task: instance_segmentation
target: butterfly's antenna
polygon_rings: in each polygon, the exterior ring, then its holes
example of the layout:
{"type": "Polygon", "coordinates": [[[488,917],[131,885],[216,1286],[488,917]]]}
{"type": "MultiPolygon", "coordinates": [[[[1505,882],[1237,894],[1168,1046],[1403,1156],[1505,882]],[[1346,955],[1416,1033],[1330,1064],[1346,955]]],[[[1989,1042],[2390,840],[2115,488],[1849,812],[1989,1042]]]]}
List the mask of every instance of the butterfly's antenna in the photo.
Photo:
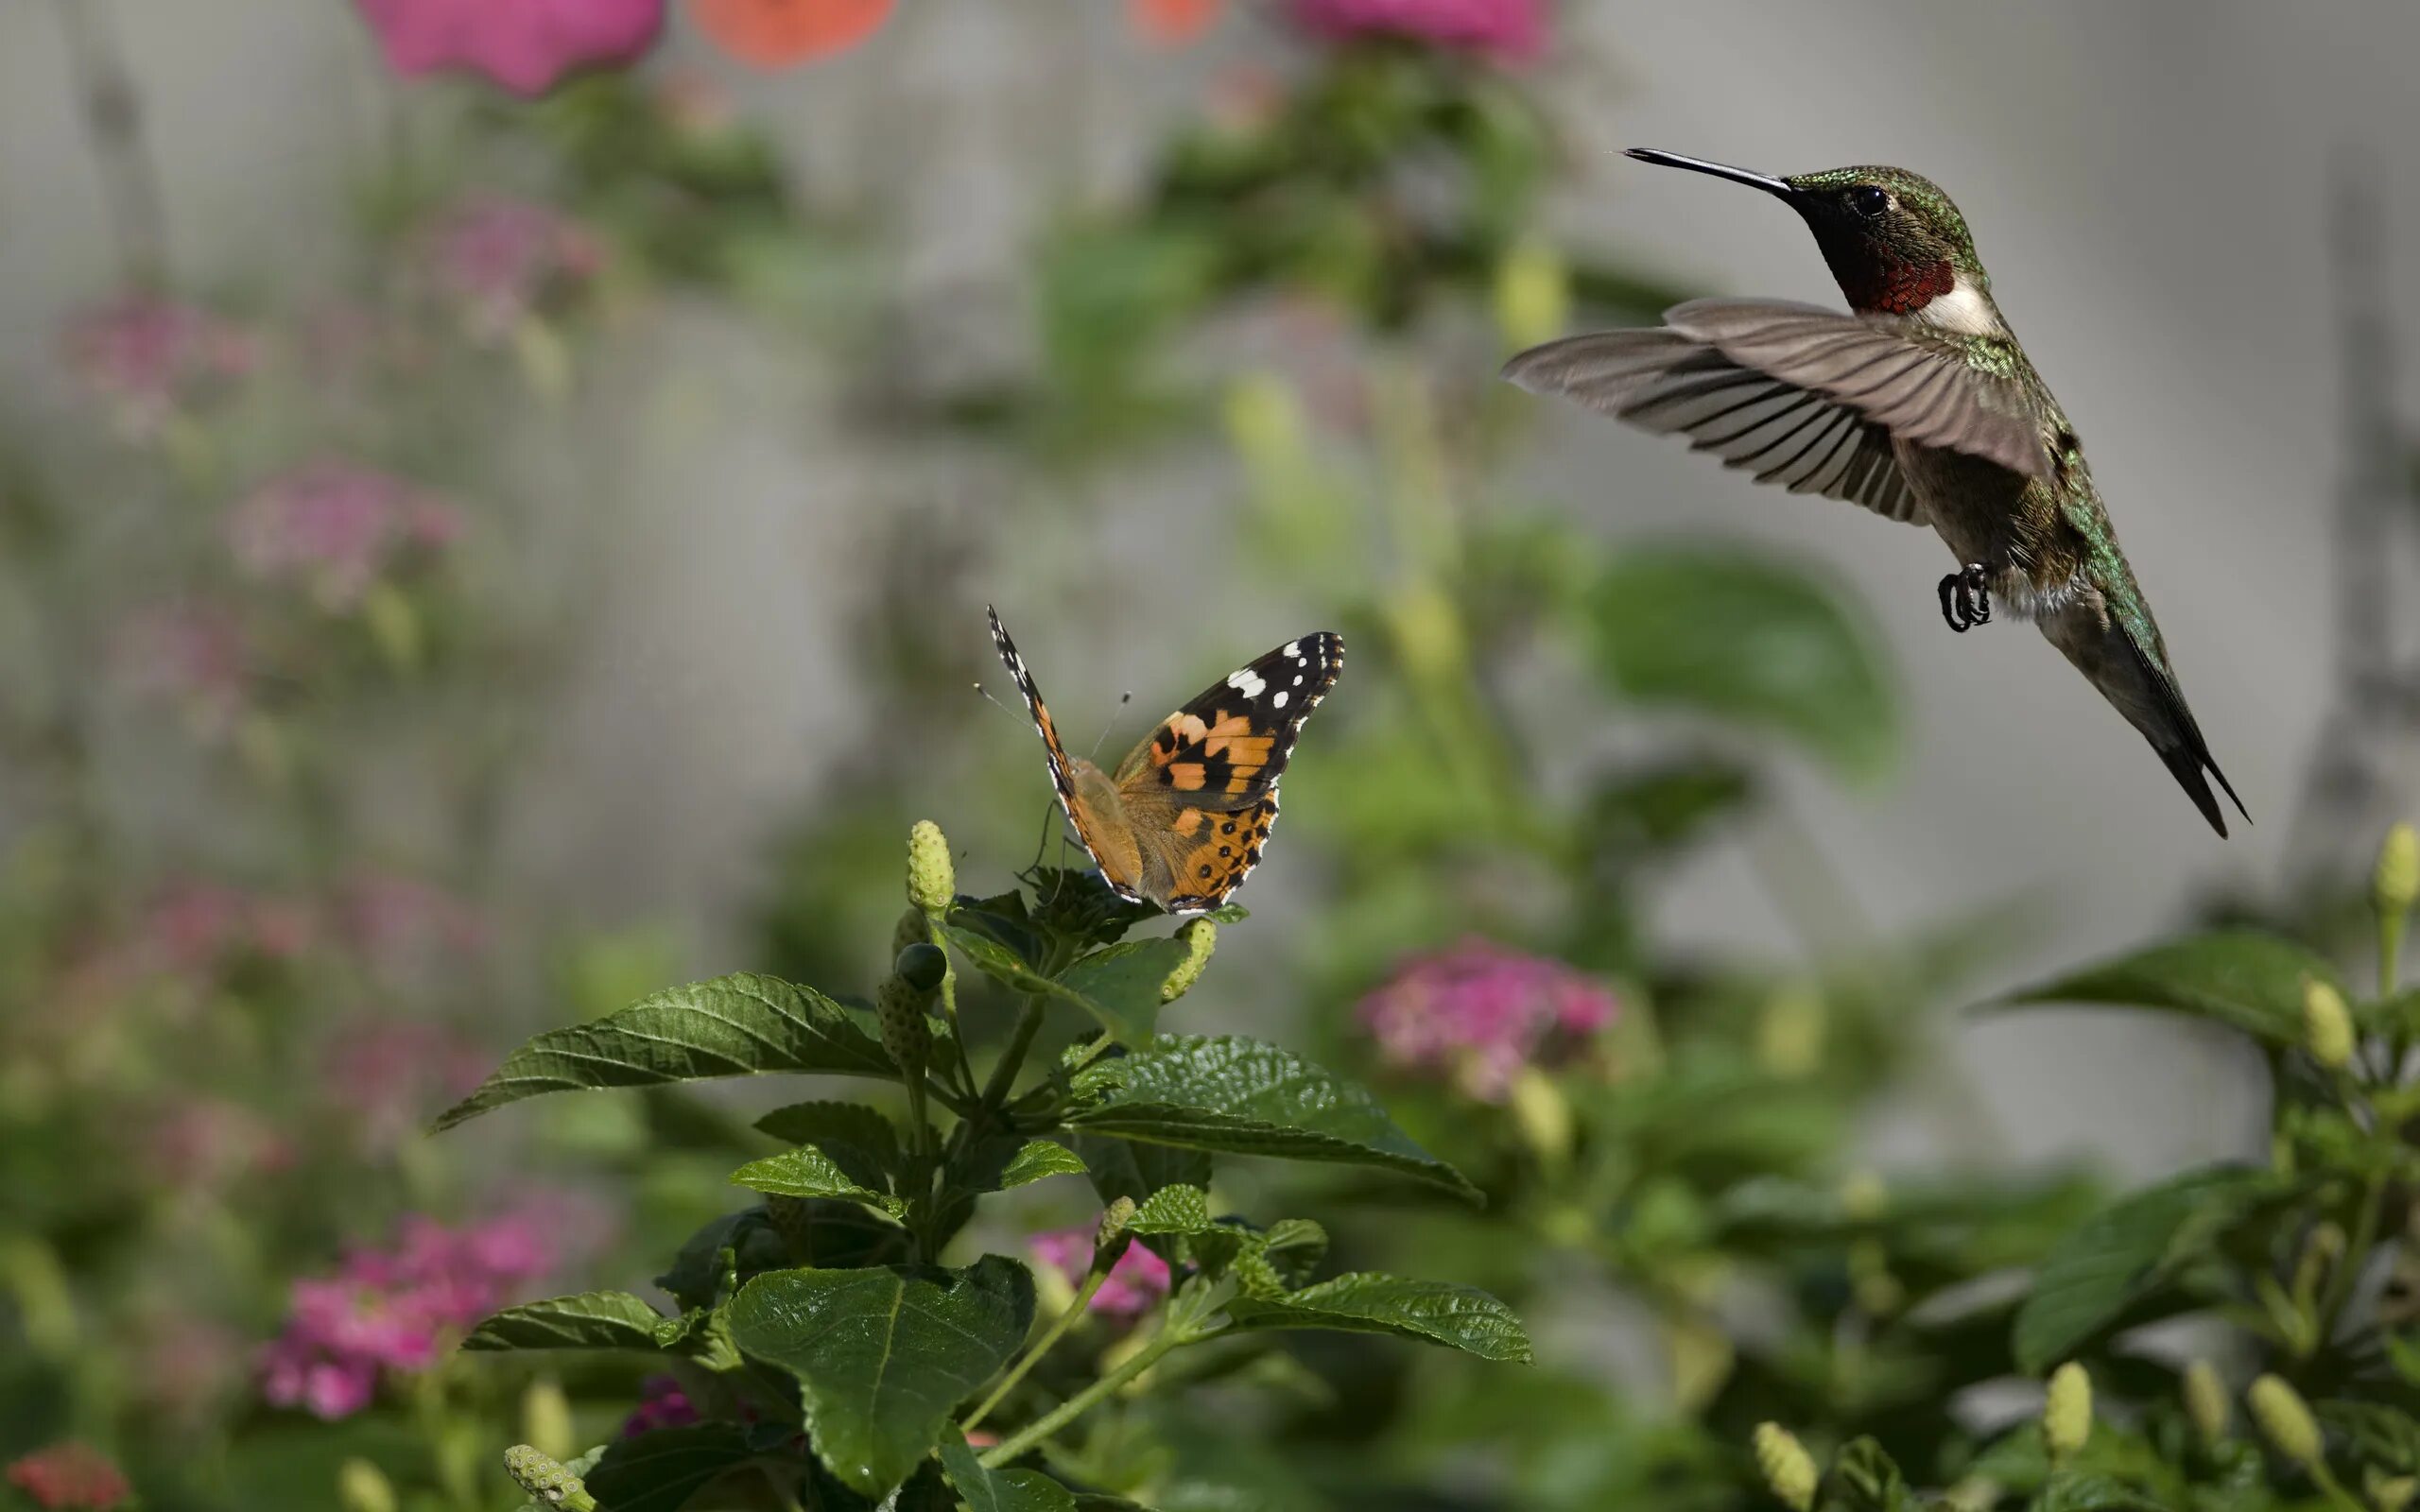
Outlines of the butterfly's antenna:
{"type": "Polygon", "coordinates": [[[1005,713],[1014,713],[1014,711],[995,697],[981,681],[977,680],[971,685],[981,697],[1005,713]]]}
{"type": "MultiPolygon", "coordinates": [[[[1115,716],[1113,716],[1097,737],[1087,756],[1087,760],[1097,759],[1100,747],[1115,725],[1115,716]]],[[[1130,690],[1121,695],[1119,706],[1120,712],[1132,701],[1132,694],[1130,690]]]]}

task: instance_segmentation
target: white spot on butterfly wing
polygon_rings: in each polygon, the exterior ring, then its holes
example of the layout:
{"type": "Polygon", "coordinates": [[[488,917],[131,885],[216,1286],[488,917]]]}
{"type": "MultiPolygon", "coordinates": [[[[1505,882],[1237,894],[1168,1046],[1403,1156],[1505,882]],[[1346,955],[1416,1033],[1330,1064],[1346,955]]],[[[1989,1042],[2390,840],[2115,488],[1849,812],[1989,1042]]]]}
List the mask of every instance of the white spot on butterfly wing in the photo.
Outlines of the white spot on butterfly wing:
{"type": "Polygon", "coordinates": [[[1273,708],[1282,709],[1286,707],[1291,695],[1285,691],[1280,691],[1273,696],[1270,701],[1273,708]]]}
{"type": "Polygon", "coordinates": [[[1266,682],[1252,667],[1245,667],[1233,673],[1225,679],[1226,685],[1240,693],[1248,699],[1257,699],[1265,690],[1266,682]]]}

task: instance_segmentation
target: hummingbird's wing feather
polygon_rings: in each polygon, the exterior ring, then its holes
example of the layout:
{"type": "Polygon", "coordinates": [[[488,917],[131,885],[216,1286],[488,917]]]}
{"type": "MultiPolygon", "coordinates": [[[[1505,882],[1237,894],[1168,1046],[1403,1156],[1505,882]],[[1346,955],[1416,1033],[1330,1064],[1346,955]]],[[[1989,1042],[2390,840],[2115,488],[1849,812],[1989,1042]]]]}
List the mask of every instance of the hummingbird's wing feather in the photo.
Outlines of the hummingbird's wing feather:
{"type": "Polygon", "coordinates": [[[1675,307],[1666,314],[1667,329],[1732,361],[1851,406],[1901,439],[1980,456],[2025,475],[2046,477],[2054,471],[2043,426],[2021,382],[1962,340],[1936,336],[1915,328],[1890,328],[1811,305],[1772,301],[1698,300],[1675,307]]]}
{"type": "Polygon", "coordinates": [[[1889,519],[1923,524],[1921,503],[1897,465],[1889,429],[1821,390],[1782,380],[1668,329],[1602,332],[1552,342],[1518,355],[1504,369],[1504,376],[1528,390],[1565,395],[1585,406],[1658,432],[1688,435],[1694,449],[1715,453],[1730,467],[1752,471],[1757,482],[1775,483],[1794,492],[1817,492],[1861,505],[1889,519]]]}

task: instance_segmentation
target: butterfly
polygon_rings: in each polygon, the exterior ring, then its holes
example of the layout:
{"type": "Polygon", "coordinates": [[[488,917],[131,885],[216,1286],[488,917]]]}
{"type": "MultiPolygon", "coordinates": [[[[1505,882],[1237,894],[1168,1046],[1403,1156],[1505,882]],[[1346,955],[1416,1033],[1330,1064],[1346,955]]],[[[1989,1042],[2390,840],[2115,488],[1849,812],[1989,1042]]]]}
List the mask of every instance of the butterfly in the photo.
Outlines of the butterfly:
{"type": "Polygon", "coordinates": [[[1278,811],[1278,785],[1304,722],[1335,684],[1343,662],[1343,640],[1324,630],[1288,642],[1215,683],[1159,724],[1111,773],[1064,752],[1046,707],[1021,656],[994,610],[990,627],[996,648],[1025,699],[1046,751],[1050,777],[1069,821],[1111,889],[1129,902],[1149,902],[1174,915],[1216,909],[1231,896],[1257,863],[1278,811]]]}

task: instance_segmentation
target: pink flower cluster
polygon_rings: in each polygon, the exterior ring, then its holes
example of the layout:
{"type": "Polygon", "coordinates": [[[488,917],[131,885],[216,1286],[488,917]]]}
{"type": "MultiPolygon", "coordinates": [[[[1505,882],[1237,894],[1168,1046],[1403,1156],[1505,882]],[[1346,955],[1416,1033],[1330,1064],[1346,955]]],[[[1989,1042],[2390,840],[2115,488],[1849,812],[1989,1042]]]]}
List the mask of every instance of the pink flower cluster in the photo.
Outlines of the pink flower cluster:
{"type": "Polygon", "coordinates": [[[266,1351],[262,1370],[263,1396],[274,1405],[301,1407],[324,1419],[343,1418],[370,1405],[384,1374],[423,1372],[436,1364],[452,1340],[507,1301],[519,1285],[549,1271],[558,1257],[536,1223],[512,1216],[458,1231],[415,1215],[405,1220],[396,1246],[390,1251],[357,1251],[348,1257],[335,1276],[295,1282],[285,1329],[266,1351]]]}
{"type": "Polygon", "coordinates": [[[1411,959],[1360,1003],[1357,1014],[1387,1062],[1397,1067],[1443,1074],[1471,1095],[1488,1101],[1503,1101],[1523,1066],[1549,1062],[1557,1052],[1610,1024],[1618,1008],[1615,996],[1592,979],[1559,962],[1513,952],[1475,937],[1444,952],[1411,959]]]}
{"type": "Polygon", "coordinates": [[[460,307],[475,338],[498,341],[552,293],[591,279],[602,264],[602,248],[591,231],[551,207],[531,201],[483,197],[461,203],[439,218],[427,232],[427,260],[431,279],[441,296],[460,307]]]}
{"type": "Polygon", "coordinates": [[[657,1375],[647,1378],[641,1384],[641,1400],[624,1422],[620,1436],[630,1438],[655,1430],[689,1426],[700,1422],[700,1415],[674,1376],[657,1375]]]}
{"type": "MultiPolygon", "coordinates": [[[[1089,1312],[1127,1322],[1150,1311],[1169,1291],[1172,1278],[1167,1262],[1138,1241],[1129,1245],[1091,1299],[1089,1312]]],[[[1090,1267],[1096,1246],[1097,1226],[1085,1226],[1034,1235],[1028,1244],[1036,1261],[1060,1272],[1071,1286],[1080,1286],[1090,1267]]]]}
{"type": "Polygon", "coordinates": [[[144,918],[142,936],[146,954],[153,966],[171,972],[193,973],[208,971],[232,958],[248,954],[272,960],[291,960],[309,948],[315,930],[308,905],[209,881],[192,880],[171,885],[155,899],[144,918]]]}
{"type": "Polygon", "coordinates": [[[214,741],[228,732],[249,703],[250,682],[243,627],[236,614],[219,606],[184,602],[153,606],[135,614],[113,640],[110,657],[131,689],[140,696],[180,705],[201,737],[214,741]]]}
{"type": "Polygon", "coordinates": [[[414,1134],[430,1115],[479,1085],[492,1057],[468,1039],[445,1025],[430,1022],[379,1018],[360,1021],[339,1031],[322,1053],[320,1081],[326,1097],[348,1117],[365,1145],[374,1150],[391,1150],[414,1134]]]}
{"type": "Polygon", "coordinates": [[[273,478],[238,505],[229,519],[230,544],[239,565],[257,577],[302,579],[323,606],[335,611],[357,605],[367,589],[408,553],[440,551],[458,539],[463,525],[458,512],[398,477],[353,463],[328,460],[307,464],[273,478]]]}
{"type": "Polygon", "coordinates": [[[109,1458],[87,1444],[66,1440],[22,1456],[7,1466],[7,1483],[21,1489],[44,1512],[83,1509],[87,1512],[107,1512],[129,1502],[134,1493],[126,1477],[109,1458]]]}
{"type": "Polygon", "coordinates": [[[542,94],[567,72],[585,65],[625,63],[644,54],[657,40],[664,23],[666,0],[357,0],[393,71],[407,77],[452,67],[477,73],[520,94],[542,94]]]}
{"type": "Polygon", "coordinates": [[[1337,43],[1373,36],[1401,37],[1448,50],[1481,53],[1510,63],[1536,59],[1547,47],[1546,0],[1292,0],[1291,12],[1296,25],[1313,36],[1337,43]]]}
{"type": "Polygon", "coordinates": [[[254,340],[247,330],[202,308],[139,293],[84,311],[70,320],[63,338],[68,369],[87,390],[112,407],[121,429],[136,439],[149,439],[174,416],[216,385],[250,373],[255,363],[254,340]]]}

